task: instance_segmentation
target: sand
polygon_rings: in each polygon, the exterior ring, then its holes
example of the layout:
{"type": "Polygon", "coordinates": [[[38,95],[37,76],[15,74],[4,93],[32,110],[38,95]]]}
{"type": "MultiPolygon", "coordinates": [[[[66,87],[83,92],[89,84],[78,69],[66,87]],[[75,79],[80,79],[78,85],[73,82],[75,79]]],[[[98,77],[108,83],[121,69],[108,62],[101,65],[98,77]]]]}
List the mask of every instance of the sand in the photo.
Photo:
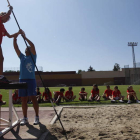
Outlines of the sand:
{"type": "MultiPolygon", "coordinates": [[[[140,105],[138,104],[132,104],[134,105],[110,106],[103,107],[89,108],[81,108],[83,109],[71,108],[73,109],[67,108],[63,109],[62,113],[61,114],[61,119],[64,126],[67,132],[68,138],[70,140],[82,140],[80,139],[89,140],[136,140],[140,140],[140,105]]],[[[47,140],[65,140],[65,138],[61,131],[62,130],[58,121],[53,125],[48,127],[49,130],[51,134],[48,136],[47,140]]]]}

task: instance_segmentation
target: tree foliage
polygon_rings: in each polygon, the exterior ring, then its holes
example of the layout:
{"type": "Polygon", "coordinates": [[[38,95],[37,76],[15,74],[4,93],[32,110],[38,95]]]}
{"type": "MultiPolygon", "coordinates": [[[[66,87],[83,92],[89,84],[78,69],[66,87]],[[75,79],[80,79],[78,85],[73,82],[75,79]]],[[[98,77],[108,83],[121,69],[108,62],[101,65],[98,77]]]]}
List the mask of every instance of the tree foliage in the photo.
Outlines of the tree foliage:
{"type": "Polygon", "coordinates": [[[85,71],[80,69],[79,71],[78,69],[78,74],[81,74],[81,72],[85,72],[85,71]]]}
{"type": "Polygon", "coordinates": [[[94,68],[90,66],[88,69],[88,71],[95,71],[95,69],[92,69],[94,68]]]}
{"type": "Polygon", "coordinates": [[[114,71],[120,71],[120,65],[117,63],[115,63],[113,70],[114,71]]]}
{"type": "Polygon", "coordinates": [[[15,71],[16,70],[7,70],[4,72],[21,72],[19,70],[15,71]]]}

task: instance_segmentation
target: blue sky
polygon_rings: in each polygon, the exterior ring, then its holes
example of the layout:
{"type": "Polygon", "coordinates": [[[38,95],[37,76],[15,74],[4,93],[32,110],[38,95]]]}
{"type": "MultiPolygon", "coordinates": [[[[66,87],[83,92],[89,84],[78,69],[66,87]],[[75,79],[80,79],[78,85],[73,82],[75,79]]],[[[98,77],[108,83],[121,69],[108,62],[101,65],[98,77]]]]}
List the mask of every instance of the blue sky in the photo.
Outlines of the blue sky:
{"type": "MultiPolygon", "coordinates": [[[[21,27],[26,33],[27,37],[35,44],[37,52],[37,65],[42,66],[44,71],[78,71],[78,69],[87,70],[90,65],[96,70],[112,70],[115,63],[119,63],[121,67],[129,64],[131,68],[133,66],[132,55],[132,48],[127,46],[128,41],[140,42],[140,15],[139,17],[140,9],[140,0],[19,0],[13,0],[15,1],[10,1],[12,6],[14,7],[14,11],[17,18],[21,27]]],[[[14,50],[13,45],[13,39],[9,39],[4,37],[2,46],[5,59],[4,63],[4,67],[19,67],[20,62],[14,50]]],[[[18,28],[12,15],[11,20],[5,24],[6,29],[10,34],[18,31],[18,28]]],[[[140,62],[140,44],[135,48],[136,62],[140,62]]],[[[0,6],[0,11],[7,11],[8,9],[6,0],[2,0],[0,6]]],[[[18,43],[20,48],[23,53],[26,47],[21,37],[18,37],[18,43]]]]}

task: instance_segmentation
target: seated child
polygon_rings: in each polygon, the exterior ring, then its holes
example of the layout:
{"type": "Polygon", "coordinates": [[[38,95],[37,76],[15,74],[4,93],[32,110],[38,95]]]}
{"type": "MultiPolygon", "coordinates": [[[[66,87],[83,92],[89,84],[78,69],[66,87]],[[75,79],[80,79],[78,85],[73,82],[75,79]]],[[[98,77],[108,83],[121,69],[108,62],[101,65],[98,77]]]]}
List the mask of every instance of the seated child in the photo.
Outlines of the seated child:
{"type": "Polygon", "coordinates": [[[38,103],[41,103],[41,95],[42,97],[40,90],[39,86],[38,88],[37,86],[37,95],[36,96],[38,103]]]}
{"type": "Polygon", "coordinates": [[[107,88],[104,92],[102,97],[106,100],[111,100],[112,98],[112,90],[111,90],[109,85],[106,86],[107,88]]]}
{"type": "Polygon", "coordinates": [[[21,99],[18,95],[18,89],[16,89],[12,95],[13,103],[14,104],[21,104],[21,99]]]}
{"type": "Polygon", "coordinates": [[[45,88],[45,92],[44,90],[42,97],[42,102],[45,103],[50,103],[50,100],[52,100],[52,94],[49,89],[50,88],[45,88]]]}
{"type": "Polygon", "coordinates": [[[7,104],[6,103],[6,101],[3,101],[2,98],[2,94],[0,94],[0,106],[3,105],[7,104]]]}
{"type": "Polygon", "coordinates": [[[89,101],[94,101],[92,100],[100,101],[99,91],[98,86],[99,85],[95,84],[94,83],[93,88],[91,91],[91,95],[89,97],[89,101]]]}
{"type": "Polygon", "coordinates": [[[136,99],[136,103],[140,103],[140,102],[137,97],[136,94],[136,92],[134,91],[132,86],[129,86],[127,90],[127,96],[128,102],[126,103],[130,104],[132,102],[130,101],[136,99]]]}
{"type": "Polygon", "coordinates": [[[28,104],[32,104],[31,98],[32,97],[28,96],[28,101],[27,102],[28,104]]]}
{"type": "Polygon", "coordinates": [[[112,91],[112,100],[110,101],[115,102],[115,100],[119,100],[119,102],[123,103],[124,101],[123,102],[124,96],[121,96],[121,92],[119,91],[118,86],[115,86],[114,89],[114,91],[112,91]]]}
{"type": "Polygon", "coordinates": [[[84,101],[87,100],[87,93],[85,92],[85,88],[81,88],[81,92],[79,92],[79,97],[80,95],[79,99],[80,101],[84,101]]]}
{"type": "Polygon", "coordinates": [[[73,95],[72,87],[69,87],[69,90],[65,92],[65,98],[66,102],[72,101],[77,97],[73,95]]]}
{"type": "Polygon", "coordinates": [[[63,98],[63,103],[65,99],[66,99],[64,95],[63,94],[65,90],[64,88],[61,88],[60,91],[58,91],[54,92],[54,101],[58,106],[61,101],[63,98]]]}

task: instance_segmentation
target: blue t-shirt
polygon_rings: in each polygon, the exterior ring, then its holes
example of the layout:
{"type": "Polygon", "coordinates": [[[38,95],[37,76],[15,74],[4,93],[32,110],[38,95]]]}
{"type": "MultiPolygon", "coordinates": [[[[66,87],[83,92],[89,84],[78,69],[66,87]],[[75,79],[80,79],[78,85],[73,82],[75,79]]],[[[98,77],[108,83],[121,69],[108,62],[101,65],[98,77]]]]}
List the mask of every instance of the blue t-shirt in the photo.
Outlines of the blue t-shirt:
{"type": "MultiPolygon", "coordinates": [[[[19,57],[20,59],[20,75],[19,79],[35,79],[35,66],[31,57],[31,54],[30,56],[26,56],[21,53],[19,57]]],[[[36,63],[36,59],[37,55],[33,55],[32,53],[32,56],[34,60],[35,64],[36,63]]]]}

